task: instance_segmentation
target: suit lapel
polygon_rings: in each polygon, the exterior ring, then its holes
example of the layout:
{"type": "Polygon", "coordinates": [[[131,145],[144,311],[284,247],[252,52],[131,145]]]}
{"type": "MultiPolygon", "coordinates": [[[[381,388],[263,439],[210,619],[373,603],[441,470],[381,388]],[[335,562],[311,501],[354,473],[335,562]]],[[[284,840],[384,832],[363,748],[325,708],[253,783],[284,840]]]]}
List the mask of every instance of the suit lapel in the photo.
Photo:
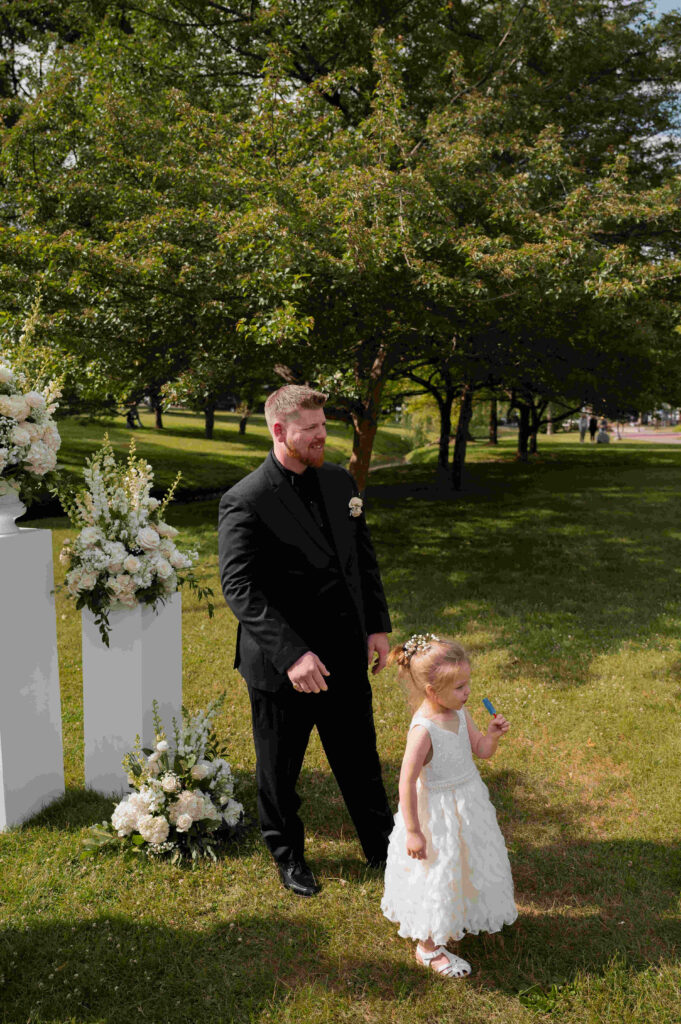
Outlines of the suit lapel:
{"type": "Polygon", "coordinates": [[[333,550],[309,510],[285,477],[273,462],[271,455],[265,464],[268,479],[278,500],[312,541],[317,544],[326,554],[333,554],[333,550]]]}

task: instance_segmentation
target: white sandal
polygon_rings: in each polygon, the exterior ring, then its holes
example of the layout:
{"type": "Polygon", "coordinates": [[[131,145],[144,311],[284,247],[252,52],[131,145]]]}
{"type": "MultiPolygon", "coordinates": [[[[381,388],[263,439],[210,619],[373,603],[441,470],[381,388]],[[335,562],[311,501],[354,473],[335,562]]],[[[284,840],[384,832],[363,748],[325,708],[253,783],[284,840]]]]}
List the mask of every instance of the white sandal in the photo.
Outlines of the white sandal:
{"type": "Polygon", "coordinates": [[[441,945],[431,952],[424,950],[421,946],[417,946],[417,952],[416,957],[425,966],[430,967],[431,961],[443,954],[448,961],[447,965],[431,968],[437,973],[445,977],[462,978],[469,976],[472,970],[471,966],[468,962],[452,953],[441,945]]]}

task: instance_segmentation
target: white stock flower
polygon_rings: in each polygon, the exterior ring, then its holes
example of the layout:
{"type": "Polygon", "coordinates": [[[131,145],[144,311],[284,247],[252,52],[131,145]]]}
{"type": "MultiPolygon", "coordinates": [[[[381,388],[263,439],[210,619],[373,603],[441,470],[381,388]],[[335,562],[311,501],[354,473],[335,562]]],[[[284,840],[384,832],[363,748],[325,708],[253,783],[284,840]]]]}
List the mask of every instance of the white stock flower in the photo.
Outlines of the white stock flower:
{"type": "Polygon", "coordinates": [[[137,543],[144,551],[154,551],[160,546],[160,538],[158,533],[151,527],[144,527],[137,532],[137,543]]]}
{"type": "Polygon", "coordinates": [[[150,813],[159,810],[165,802],[165,798],[162,792],[149,786],[142,786],[139,791],[140,796],[147,806],[150,813]]]}
{"type": "Polygon", "coordinates": [[[149,510],[153,511],[160,505],[160,501],[153,497],[149,497],[147,503],[149,510]]]}
{"type": "Polygon", "coordinates": [[[137,829],[144,839],[152,845],[159,845],[166,840],[169,832],[169,822],[164,816],[155,816],[151,814],[144,814],[139,819],[137,825],[137,829]]]}
{"type": "Polygon", "coordinates": [[[87,547],[91,547],[93,546],[103,539],[103,535],[99,528],[90,526],[82,528],[79,538],[82,546],[87,547]]]}
{"type": "Polygon", "coordinates": [[[186,813],[178,815],[176,822],[176,828],[178,832],[187,832],[191,828],[193,821],[192,816],[186,813]]]}

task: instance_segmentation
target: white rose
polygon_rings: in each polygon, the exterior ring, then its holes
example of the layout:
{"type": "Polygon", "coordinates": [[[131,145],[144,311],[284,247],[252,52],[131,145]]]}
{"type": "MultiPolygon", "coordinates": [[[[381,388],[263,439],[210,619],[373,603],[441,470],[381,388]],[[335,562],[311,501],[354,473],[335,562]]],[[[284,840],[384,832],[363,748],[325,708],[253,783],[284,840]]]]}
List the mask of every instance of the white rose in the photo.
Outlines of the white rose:
{"type": "Polygon", "coordinates": [[[158,522],[157,527],[156,527],[160,536],[164,538],[173,538],[178,535],[178,530],[170,525],[163,522],[158,522]]]}
{"type": "Polygon", "coordinates": [[[176,549],[170,556],[169,559],[171,566],[175,569],[180,569],[189,568],[192,563],[188,557],[176,549]]]}
{"type": "Polygon", "coordinates": [[[174,775],[170,773],[166,773],[161,780],[161,784],[165,793],[176,793],[181,787],[180,780],[174,775]]]}
{"type": "Polygon", "coordinates": [[[169,744],[167,740],[163,739],[156,743],[156,750],[159,754],[165,752],[169,750],[169,744]]]}
{"type": "Polygon", "coordinates": [[[82,573],[82,575],[77,589],[86,591],[94,588],[97,582],[98,576],[97,572],[87,571],[82,573]]]}
{"type": "Polygon", "coordinates": [[[44,408],[46,404],[44,396],[38,392],[34,391],[30,391],[23,396],[24,400],[30,407],[39,409],[44,408]]]}
{"type": "Polygon", "coordinates": [[[8,383],[14,379],[14,375],[11,369],[5,365],[0,365],[0,382],[4,383],[8,383]]]}
{"type": "Polygon", "coordinates": [[[156,573],[161,580],[166,580],[173,574],[173,570],[169,562],[165,559],[162,558],[155,562],[154,566],[156,573]]]}
{"type": "Polygon", "coordinates": [[[186,813],[182,813],[177,817],[176,824],[176,828],[178,832],[187,832],[191,828],[193,821],[192,816],[186,813]]]}
{"type": "Polygon", "coordinates": [[[137,543],[143,550],[152,551],[158,548],[160,544],[160,538],[158,533],[151,527],[145,527],[137,532],[137,543]]]}
{"type": "Polygon", "coordinates": [[[123,567],[128,573],[133,574],[139,570],[141,566],[140,560],[135,555],[130,555],[123,561],[123,567]]]}
{"type": "Polygon", "coordinates": [[[211,774],[210,766],[204,763],[198,763],[190,768],[190,774],[191,778],[197,781],[201,781],[211,774]]]}

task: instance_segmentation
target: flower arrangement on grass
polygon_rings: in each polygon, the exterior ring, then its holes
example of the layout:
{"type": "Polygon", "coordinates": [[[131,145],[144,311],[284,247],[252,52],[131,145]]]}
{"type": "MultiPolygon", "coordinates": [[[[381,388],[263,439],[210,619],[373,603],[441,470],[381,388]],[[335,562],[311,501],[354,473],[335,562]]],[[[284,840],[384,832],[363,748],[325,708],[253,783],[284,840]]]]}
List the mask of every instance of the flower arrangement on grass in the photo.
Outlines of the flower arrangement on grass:
{"type": "Polygon", "coordinates": [[[135,458],[135,441],[131,440],[127,464],[117,462],[107,434],[101,448],[87,460],[84,476],[86,487],[71,495],[62,490],[60,497],[73,526],[80,531],[74,542],[66,539],[60,554],[60,562],[67,567],[65,585],[68,596],[75,599],[78,610],[86,606],[94,615],[103,641],[108,647],[110,628],[108,610],[117,606],[132,608],[142,603],[156,607],[183,585],[188,585],[200,599],[206,598],[209,616],[213,616],[212,589],[200,585],[192,569],[198,553],[180,551],[174,541],[179,531],[163,521],[162,517],[180,478],[180,473],[161,502],[152,495],[153,469],[144,459],[135,458]]]}
{"type": "Polygon", "coordinates": [[[91,827],[84,843],[83,857],[107,847],[122,846],[131,852],[154,857],[166,856],[174,863],[205,858],[217,860],[216,847],[235,834],[243,816],[243,806],[234,799],[234,782],[230,765],[213,729],[213,721],[224,701],[224,693],[204,710],[191,714],[183,707],[181,724],[173,718],[174,746],[167,739],[158,712],[158,704],[154,701],[155,748],[141,750],[138,736],[135,749],[124,757],[123,764],[134,792],[116,804],[110,821],[91,827]]]}
{"type": "Polygon", "coordinates": [[[61,440],[53,415],[58,405],[57,400],[61,394],[59,381],[54,381],[44,384],[39,380],[30,381],[24,373],[15,371],[0,358],[0,496],[15,495],[29,504],[40,487],[53,482],[61,440]]]}

